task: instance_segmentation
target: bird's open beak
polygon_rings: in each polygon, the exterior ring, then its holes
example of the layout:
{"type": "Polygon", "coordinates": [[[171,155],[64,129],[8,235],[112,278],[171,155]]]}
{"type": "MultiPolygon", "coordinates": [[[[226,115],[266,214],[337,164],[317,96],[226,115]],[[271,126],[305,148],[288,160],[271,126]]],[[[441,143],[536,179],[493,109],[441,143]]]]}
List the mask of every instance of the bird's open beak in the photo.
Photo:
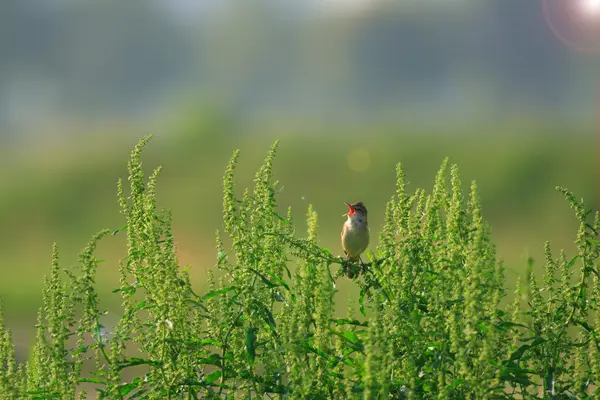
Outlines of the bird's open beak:
{"type": "Polygon", "coordinates": [[[342,216],[350,216],[354,215],[355,211],[355,210],[349,203],[345,202],[345,203],[349,210],[348,213],[347,213],[342,216]]]}

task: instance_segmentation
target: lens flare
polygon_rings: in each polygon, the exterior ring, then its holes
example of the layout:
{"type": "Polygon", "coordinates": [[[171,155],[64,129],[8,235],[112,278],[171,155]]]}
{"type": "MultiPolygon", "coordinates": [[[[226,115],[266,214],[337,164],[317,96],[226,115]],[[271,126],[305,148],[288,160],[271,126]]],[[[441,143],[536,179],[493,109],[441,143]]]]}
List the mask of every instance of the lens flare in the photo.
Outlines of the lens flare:
{"type": "Polygon", "coordinates": [[[600,52],[600,0],[543,0],[544,16],[549,27],[556,37],[564,44],[578,51],[591,52],[600,52]]]}
{"type": "Polygon", "coordinates": [[[600,0],[579,0],[579,7],[581,12],[585,17],[598,18],[600,17],[600,0]]]}

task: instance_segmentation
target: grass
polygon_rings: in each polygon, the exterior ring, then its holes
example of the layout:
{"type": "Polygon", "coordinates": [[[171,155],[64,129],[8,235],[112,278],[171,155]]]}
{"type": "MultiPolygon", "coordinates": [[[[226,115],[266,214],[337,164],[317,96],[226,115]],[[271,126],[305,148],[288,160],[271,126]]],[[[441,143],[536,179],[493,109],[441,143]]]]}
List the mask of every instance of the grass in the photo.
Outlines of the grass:
{"type": "Polygon", "coordinates": [[[143,139],[132,152],[127,183],[119,180],[118,199],[126,224],[112,235],[126,235],[127,252],[120,262],[120,281],[114,292],[121,296],[121,309],[107,311],[100,303],[96,279],[99,261],[95,255],[97,244],[112,233],[101,230],[80,253],[76,267],[62,268],[57,246],[53,248],[52,266],[44,286],[35,342],[28,361],[17,362],[11,331],[0,318],[0,398],[87,398],[94,390],[99,398],[191,399],[196,398],[408,399],[593,398],[600,382],[599,330],[600,326],[600,284],[598,271],[600,215],[591,220],[584,203],[560,187],[578,222],[575,254],[555,253],[545,244],[545,267],[541,277],[530,271],[514,293],[507,293],[504,265],[498,260],[489,225],[484,219],[476,183],[465,193],[457,165],[442,164],[431,193],[418,189],[410,194],[402,165],[396,167],[396,189],[388,202],[377,249],[368,253],[366,266],[349,265],[320,244],[317,213],[310,205],[306,213],[307,232],[300,233],[294,221],[302,218],[277,206],[281,185],[273,180],[274,145],[256,174],[252,190],[239,190],[236,185],[237,151],[227,166],[223,183],[223,230],[217,233],[217,263],[208,273],[208,290],[197,294],[190,281],[188,270],[178,260],[169,212],[157,209],[157,183],[160,167],[147,177],[142,167],[141,153],[149,138],[143,139]],[[347,268],[354,269],[358,298],[340,298],[337,285],[346,280],[347,268]],[[345,317],[335,311],[340,305],[347,310],[345,317]]]}

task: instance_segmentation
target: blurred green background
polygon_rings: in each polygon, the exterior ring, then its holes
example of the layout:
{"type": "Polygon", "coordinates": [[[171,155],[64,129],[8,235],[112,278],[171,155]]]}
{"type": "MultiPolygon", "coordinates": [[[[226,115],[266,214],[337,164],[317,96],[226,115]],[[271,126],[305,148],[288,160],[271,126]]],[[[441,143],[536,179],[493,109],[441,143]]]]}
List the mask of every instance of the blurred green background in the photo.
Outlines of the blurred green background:
{"type": "MultiPolygon", "coordinates": [[[[123,225],[116,199],[116,178],[125,176],[129,153],[139,138],[151,132],[155,136],[144,156],[146,169],[164,165],[158,189],[159,205],[173,210],[173,224],[181,265],[189,265],[196,290],[203,291],[205,272],[215,261],[214,233],[221,223],[221,179],[232,150],[241,149],[238,177],[240,189],[249,185],[271,142],[281,140],[274,171],[283,186],[278,201],[283,210],[292,205],[299,229],[309,203],[319,212],[321,243],[338,254],[344,202],[365,201],[374,234],[381,228],[385,203],[395,190],[394,164],[403,162],[412,190],[432,187],[435,173],[446,156],[460,166],[465,190],[474,179],[480,187],[484,215],[490,222],[500,258],[506,262],[508,284],[524,273],[528,256],[541,261],[544,240],[550,240],[555,249],[573,249],[576,221],[563,198],[553,189],[557,184],[569,188],[592,208],[597,208],[594,58],[578,55],[560,45],[546,27],[538,3],[512,0],[445,2],[433,1],[321,0],[291,1],[179,0],[129,3],[67,0],[54,2],[8,1],[0,6],[0,130],[0,292],[8,325],[13,328],[21,356],[30,342],[45,273],[49,270],[52,242],[58,242],[63,267],[75,266],[77,254],[93,234],[102,228],[117,229],[123,225]]],[[[103,239],[99,247],[99,283],[103,306],[118,306],[119,296],[110,292],[118,283],[118,260],[125,255],[123,235],[103,239]]],[[[341,291],[350,290],[350,282],[341,282],[341,291]]]]}

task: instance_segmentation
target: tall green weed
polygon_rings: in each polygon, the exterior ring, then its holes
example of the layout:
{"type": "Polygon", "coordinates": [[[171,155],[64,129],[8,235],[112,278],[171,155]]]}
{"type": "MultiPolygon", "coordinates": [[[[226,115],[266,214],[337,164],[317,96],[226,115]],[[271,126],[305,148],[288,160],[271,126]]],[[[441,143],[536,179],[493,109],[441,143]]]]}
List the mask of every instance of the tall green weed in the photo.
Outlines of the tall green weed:
{"type": "Polygon", "coordinates": [[[256,175],[253,188],[240,191],[235,185],[236,151],[226,169],[223,190],[223,230],[217,233],[217,270],[208,274],[209,292],[197,294],[177,259],[170,212],[158,210],[155,198],[159,168],[147,177],[142,167],[141,153],[149,138],[144,138],[130,155],[128,184],[118,181],[118,199],[126,225],[112,234],[127,234],[127,253],[120,263],[120,283],[114,291],[121,296],[123,311],[114,327],[104,327],[106,316],[96,292],[95,277],[99,262],[94,253],[97,242],[110,231],[101,231],[80,254],[77,268],[62,269],[56,245],[38,316],[36,340],[29,360],[17,363],[11,332],[0,317],[0,397],[8,399],[86,398],[92,396],[114,399],[276,398],[289,399],[405,399],[598,398],[600,379],[600,288],[598,267],[600,214],[592,221],[584,204],[565,189],[560,189],[581,223],[576,235],[577,255],[554,254],[548,242],[545,246],[545,272],[540,278],[530,271],[526,284],[507,294],[502,263],[498,261],[481,208],[476,183],[472,183],[469,193],[463,193],[458,167],[444,160],[430,193],[421,189],[409,194],[402,166],[398,164],[396,190],[385,207],[385,223],[379,235],[379,243],[364,265],[351,265],[318,244],[318,216],[311,207],[306,211],[307,233],[296,232],[292,210],[282,213],[277,204],[278,182],[273,180],[274,144],[256,175]],[[360,294],[357,302],[347,301],[347,316],[336,315],[335,305],[346,300],[337,295],[336,281],[343,278],[353,268],[360,294]]]}

